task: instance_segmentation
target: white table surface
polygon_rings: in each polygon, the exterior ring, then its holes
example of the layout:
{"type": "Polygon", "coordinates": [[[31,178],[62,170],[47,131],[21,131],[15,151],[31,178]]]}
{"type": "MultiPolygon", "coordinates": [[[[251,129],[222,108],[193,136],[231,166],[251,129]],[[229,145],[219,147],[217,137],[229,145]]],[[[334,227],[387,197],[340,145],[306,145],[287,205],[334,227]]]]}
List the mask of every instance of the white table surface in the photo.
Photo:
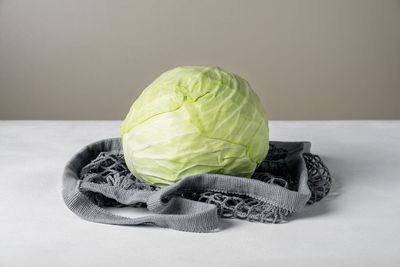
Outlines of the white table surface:
{"type": "MultiPolygon", "coordinates": [[[[220,231],[204,234],[182,232],[149,226],[133,227],[106,225],[88,222],[79,218],[65,206],[61,194],[63,169],[67,161],[86,144],[105,138],[119,136],[119,121],[0,121],[0,266],[204,266],[400,266],[400,121],[270,121],[270,140],[295,141],[308,140],[312,142],[312,152],[320,155],[328,166],[334,179],[334,187],[329,197],[291,217],[287,223],[277,225],[254,223],[237,220],[221,220],[220,231]]],[[[121,214],[136,216],[146,211],[131,209],[122,209],[121,214]]]]}

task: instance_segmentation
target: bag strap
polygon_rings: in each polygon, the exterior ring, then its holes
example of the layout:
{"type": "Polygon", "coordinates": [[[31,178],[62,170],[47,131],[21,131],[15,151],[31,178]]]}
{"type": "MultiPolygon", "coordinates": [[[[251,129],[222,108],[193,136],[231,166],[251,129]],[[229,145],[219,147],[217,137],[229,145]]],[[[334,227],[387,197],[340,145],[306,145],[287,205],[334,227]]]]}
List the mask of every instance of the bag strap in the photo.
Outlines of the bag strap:
{"type": "Polygon", "coordinates": [[[80,180],[79,175],[81,169],[101,152],[121,149],[118,139],[108,139],[87,146],[72,159],[65,168],[63,180],[63,197],[66,204],[74,213],[86,220],[100,223],[124,225],[133,225],[150,224],[182,231],[199,232],[206,232],[216,229],[218,224],[217,206],[210,204],[190,200],[177,196],[182,193],[189,192],[195,192],[200,193],[210,191],[243,195],[258,199],[277,207],[293,212],[300,210],[310,198],[311,193],[307,185],[307,174],[305,164],[301,153],[310,151],[310,143],[305,142],[300,146],[294,146],[298,153],[292,153],[292,158],[289,157],[288,162],[289,167],[300,172],[298,191],[291,191],[276,185],[265,183],[257,180],[216,174],[199,174],[186,177],[174,184],[156,191],[127,190],[105,184],[99,184],[80,180]],[[147,208],[156,214],[135,218],[130,218],[114,214],[94,204],[84,193],[88,191],[100,193],[107,197],[114,199],[123,204],[130,205],[141,202],[147,204],[147,208]]]}
{"type": "Polygon", "coordinates": [[[145,201],[150,196],[149,192],[134,192],[131,190],[126,190],[108,187],[106,185],[82,182],[77,176],[70,164],[64,172],[63,195],[64,201],[70,210],[82,218],[89,221],[100,223],[122,225],[135,225],[150,224],[182,231],[199,232],[207,232],[217,228],[218,224],[217,208],[213,205],[194,201],[178,197],[174,198],[167,203],[163,204],[163,208],[159,213],[136,218],[130,218],[114,214],[105,209],[94,204],[83,192],[88,191],[98,192],[108,197],[113,198],[127,205],[145,201]]]}

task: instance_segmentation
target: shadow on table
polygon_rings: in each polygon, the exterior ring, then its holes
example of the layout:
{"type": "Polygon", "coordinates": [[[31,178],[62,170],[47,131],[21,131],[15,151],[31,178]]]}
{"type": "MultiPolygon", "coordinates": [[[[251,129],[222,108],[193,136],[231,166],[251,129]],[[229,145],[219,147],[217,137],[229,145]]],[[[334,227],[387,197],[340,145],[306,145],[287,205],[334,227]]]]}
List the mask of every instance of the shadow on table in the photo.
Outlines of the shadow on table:
{"type": "Polygon", "coordinates": [[[222,231],[227,229],[231,229],[233,228],[235,224],[235,220],[233,219],[223,218],[219,218],[219,231],[222,231]]]}
{"type": "Polygon", "coordinates": [[[330,190],[327,196],[322,199],[322,200],[311,205],[306,205],[303,210],[299,212],[287,217],[285,221],[289,222],[293,220],[315,217],[334,212],[334,208],[332,202],[340,196],[341,192],[343,178],[339,172],[335,171],[335,168],[346,165],[346,162],[344,162],[339,158],[325,157],[321,157],[321,158],[328,168],[330,172],[332,180],[332,185],[330,190]]]}

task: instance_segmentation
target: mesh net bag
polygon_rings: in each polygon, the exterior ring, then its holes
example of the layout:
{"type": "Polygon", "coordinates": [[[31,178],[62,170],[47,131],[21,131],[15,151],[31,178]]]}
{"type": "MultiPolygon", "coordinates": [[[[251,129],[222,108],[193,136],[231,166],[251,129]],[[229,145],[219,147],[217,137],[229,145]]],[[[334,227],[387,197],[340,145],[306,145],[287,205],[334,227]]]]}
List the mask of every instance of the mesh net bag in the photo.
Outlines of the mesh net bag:
{"type": "MultiPolygon", "coordinates": [[[[281,207],[277,207],[263,200],[247,195],[234,194],[226,192],[217,192],[211,190],[203,192],[189,191],[178,192],[174,195],[190,200],[215,205],[217,209],[218,216],[224,218],[234,218],[264,223],[279,223],[292,213],[292,211],[281,207]]],[[[93,184],[105,185],[118,188],[125,190],[138,190],[146,192],[154,192],[160,190],[161,188],[148,184],[138,179],[130,173],[125,163],[122,151],[111,151],[101,152],[80,170],[79,174],[79,178],[83,181],[93,184]]],[[[257,169],[250,179],[255,180],[291,191],[296,191],[299,187],[299,178],[295,176],[287,164],[288,150],[277,145],[271,142],[269,152],[266,158],[257,169]]],[[[311,153],[301,153],[306,166],[308,178],[307,183],[311,193],[309,198],[306,204],[312,204],[319,201],[327,195],[331,187],[332,180],[328,169],[322,161],[320,157],[311,153]]],[[[120,202],[113,198],[105,196],[102,192],[84,191],[84,195],[89,198],[91,202],[100,207],[146,207],[146,203],[141,201],[128,205],[120,202]]]]}

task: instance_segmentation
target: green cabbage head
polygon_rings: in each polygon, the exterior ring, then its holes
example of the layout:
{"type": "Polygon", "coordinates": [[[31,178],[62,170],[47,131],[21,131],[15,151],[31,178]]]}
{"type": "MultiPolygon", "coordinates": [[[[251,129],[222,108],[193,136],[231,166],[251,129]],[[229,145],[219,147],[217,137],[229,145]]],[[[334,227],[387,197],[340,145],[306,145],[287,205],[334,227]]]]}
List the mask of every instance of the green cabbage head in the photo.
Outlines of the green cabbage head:
{"type": "Polygon", "coordinates": [[[266,156],[268,151],[268,120],[260,100],[247,81],[240,77],[216,67],[186,66],[173,69],[164,73],[149,85],[133,104],[126,118],[121,125],[121,130],[125,160],[130,171],[138,178],[151,184],[159,186],[166,186],[172,184],[189,175],[201,173],[213,173],[244,177],[250,177],[266,156]]]}

